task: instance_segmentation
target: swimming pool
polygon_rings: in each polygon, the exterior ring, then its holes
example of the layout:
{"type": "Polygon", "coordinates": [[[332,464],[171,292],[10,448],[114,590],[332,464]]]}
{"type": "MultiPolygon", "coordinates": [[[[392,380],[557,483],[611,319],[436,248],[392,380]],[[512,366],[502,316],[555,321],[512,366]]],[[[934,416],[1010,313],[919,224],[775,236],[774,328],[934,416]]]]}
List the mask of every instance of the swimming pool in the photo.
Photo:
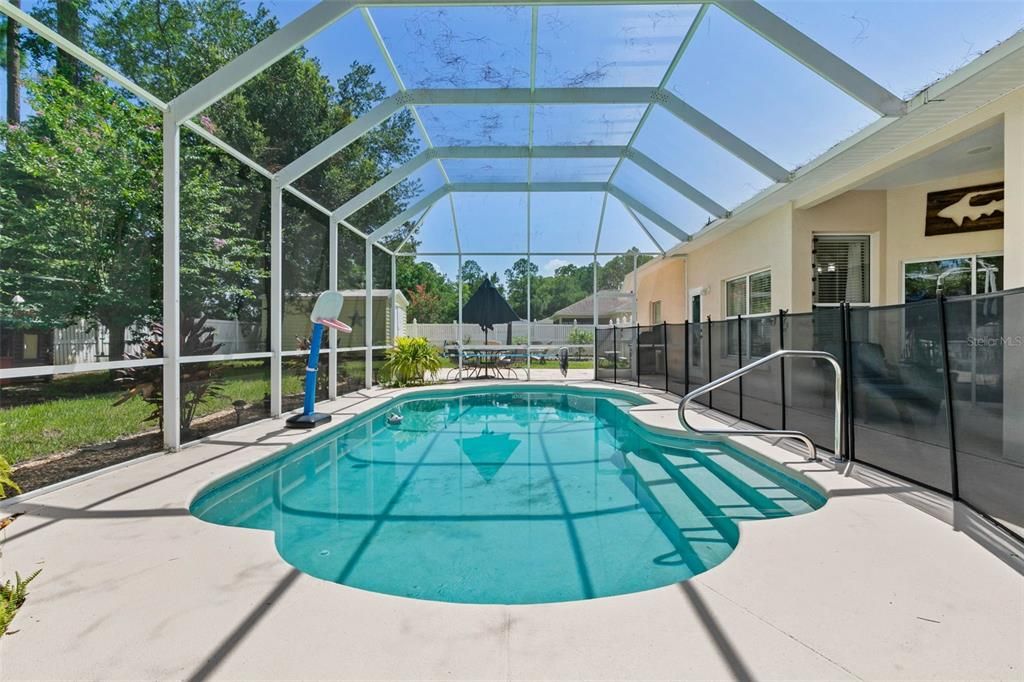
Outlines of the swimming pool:
{"type": "Polygon", "coordinates": [[[191,505],[192,514],[212,523],[273,531],[279,555],[301,571],[323,579],[381,593],[450,602],[522,604],[586,599],[650,589],[689,578],[722,562],[739,542],[738,521],[782,517],[808,512],[824,504],[824,497],[812,488],[723,443],[658,435],[638,425],[626,412],[647,400],[635,394],[555,387],[533,386],[417,393],[331,429],[201,493],[191,505]],[[396,409],[404,416],[401,425],[388,425],[386,415],[396,409]]]}

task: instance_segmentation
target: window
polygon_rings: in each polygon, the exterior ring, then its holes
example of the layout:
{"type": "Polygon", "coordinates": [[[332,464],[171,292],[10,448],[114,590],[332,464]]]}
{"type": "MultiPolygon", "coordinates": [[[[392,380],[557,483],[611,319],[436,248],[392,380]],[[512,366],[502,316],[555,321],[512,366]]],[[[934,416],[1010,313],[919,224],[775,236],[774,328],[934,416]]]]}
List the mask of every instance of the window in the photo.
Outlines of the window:
{"type": "Polygon", "coordinates": [[[866,235],[860,236],[834,235],[818,235],[814,237],[812,250],[813,258],[813,304],[818,305],[837,305],[844,301],[853,304],[870,304],[870,237],[866,235]]]}
{"type": "Polygon", "coordinates": [[[661,300],[650,302],[650,324],[654,325],[662,323],[661,308],[661,300]]]}
{"type": "MultiPolygon", "coordinates": [[[[771,312],[771,273],[769,269],[729,280],[725,282],[726,316],[730,317],[767,314],[771,312]]],[[[726,351],[729,356],[739,353],[740,324],[746,324],[740,321],[734,321],[726,325],[727,342],[726,351]]],[[[744,352],[748,355],[752,352],[751,339],[747,337],[744,352]]]]}
{"type": "Polygon", "coordinates": [[[726,281],[725,286],[726,308],[726,317],[734,317],[740,315],[757,315],[771,312],[771,270],[766,270],[726,281]]]}
{"type": "Polygon", "coordinates": [[[947,296],[970,295],[990,293],[1003,290],[1003,255],[975,255],[904,263],[904,302],[908,303],[936,298],[940,292],[947,296]]]}

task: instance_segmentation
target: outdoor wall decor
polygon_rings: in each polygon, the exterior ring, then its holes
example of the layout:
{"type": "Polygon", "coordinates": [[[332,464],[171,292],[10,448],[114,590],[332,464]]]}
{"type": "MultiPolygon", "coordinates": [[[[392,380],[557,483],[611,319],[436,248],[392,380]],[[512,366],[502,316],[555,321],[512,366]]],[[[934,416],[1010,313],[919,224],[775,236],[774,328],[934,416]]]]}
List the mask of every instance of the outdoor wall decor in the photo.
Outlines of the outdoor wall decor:
{"type": "Polygon", "coordinates": [[[925,236],[934,236],[1003,228],[1005,199],[1003,182],[935,192],[927,193],[925,236]]]}

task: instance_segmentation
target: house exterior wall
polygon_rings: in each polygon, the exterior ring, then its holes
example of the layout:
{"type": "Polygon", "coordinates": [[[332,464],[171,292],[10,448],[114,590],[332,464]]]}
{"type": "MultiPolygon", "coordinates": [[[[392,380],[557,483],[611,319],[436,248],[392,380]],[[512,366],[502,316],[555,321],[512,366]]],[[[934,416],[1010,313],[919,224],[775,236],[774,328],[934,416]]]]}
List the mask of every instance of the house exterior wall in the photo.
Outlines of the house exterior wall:
{"type": "Polygon", "coordinates": [[[771,268],[772,274],[772,309],[786,308],[792,312],[807,312],[812,306],[812,238],[817,233],[869,234],[872,238],[870,284],[872,306],[903,303],[903,264],[912,260],[996,253],[1004,254],[1004,288],[1024,287],[1024,89],[1010,94],[887,156],[884,163],[876,162],[850,173],[847,178],[742,225],[725,225],[718,233],[675,247],[667,257],[643,265],[638,274],[638,308],[641,324],[648,322],[651,301],[662,300],[662,318],[676,322],[688,317],[689,291],[703,290],[702,313],[719,319],[725,316],[724,290],[727,279],[771,268]],[[1004,125],[1004,166],[985,171],[951,176],[912,185],[879,190],[857,189],[888,172],[1001,120],[1004,125]],[[1001,181],[1005,183],[1004,229],[929,237],[924,236],[926,196],[929,192],[1001,181]],[[684,283],[682,301],[676,300],[680,278],[684,283]]]}
{"type": "MultiPolygon", "coordinates": [[[[772,310],[789,307],[791,296],[791,272],[793,215],[792,209],[786,205],[729,234],[687,254],[685,279],[687,291],[702,290],[702,314],[718,320],[725,316],[724,288],[726,280],[771,268],[772,292],[772,310]]],[[[649,308],[649,301],[642,298],[640,304],[641,311],[649,308]]],[[[665,260],[656,267],[664,267],[665,260]]]]}
{"type": "Polygon", "coordinates": [[[680,257],[672,257],[665,260],[659,267],[638,273],[638,300],[643,302],[638,308],[638,325],[649,325],[653,323],[651,316],[651,302],[661,300],[661,321],[672,323],[681,323],[687,319],[687,312],[685,276],[685,260],[680,257]]]}
{"type": "MultiPolygon", "coordinates": [[[[876,265],[884,261],[886,224],[886,191],[851,191],[810,208],[794,211],[794,228],[792,234],[792,296],[788,305],[783,307],[795,312],[804,312],[811,309],[813,297],[813,237],[817,234],[867,234],[871,236],[870,298],[873,304],[878,304],[885,284],[885,269],[876,265]]],[[[924,216],[922,211],[922,231],[924,216]]]]}
{"type": "Polygon", "coordinates": [[[956,176],[921,184],[889,190],[886,194],[886,216],[888,228],[885,243],[885,280],[887,285],[884,289],[883,305],[903,303],[903,265],[906,261],[1000,252],[1004,251],[1004,230],[993,230],[947,235],[925,237],[924,231],[926,195],[930,192],[1002,181],[1004,177],[1002,169],[992,171],[956,176]]]}

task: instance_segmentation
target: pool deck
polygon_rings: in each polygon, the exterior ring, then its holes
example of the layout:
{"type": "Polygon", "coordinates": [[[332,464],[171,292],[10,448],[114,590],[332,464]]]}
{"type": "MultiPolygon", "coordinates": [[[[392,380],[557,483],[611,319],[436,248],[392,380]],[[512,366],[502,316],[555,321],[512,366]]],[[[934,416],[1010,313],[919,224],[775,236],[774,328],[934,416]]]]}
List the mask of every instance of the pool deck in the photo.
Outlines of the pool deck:
{"type": "MultiPolygon", "coordinates": [[[[281,420],[267,420],[227,432],[177,453],[151,457],[0,510],[26,512],[5,531],[0,576],[43,568],[7,637],[0,638],[0,679],[445,679],[1024,679],[1024,559],[994,531],[939,496],[862,466],[839,471],[752,436],[734,440],[791,469],[803,473],[831,496],[825,507],[807,515],[742,525],[740,545],[724,563],[688,581],[641,593],[562,604],[519,606],[446,604],[379,595],[319,580],[295,570],[277,556],[271,533],[210,525],[188,515],[188,503],[208,482],[312,435],[282,428],[281,420]]],[[[658,392],[647,394],[655,402],[631,410],[639,420],[659,428],[679,430],[675,400],[658,392]]],[[[396,392],[374,389],[341,398],[324,406],[341,418],[378,406],[396,392]]],[[[693,417],[697,427],[716,423],[712,414],[693,417]]]]}

